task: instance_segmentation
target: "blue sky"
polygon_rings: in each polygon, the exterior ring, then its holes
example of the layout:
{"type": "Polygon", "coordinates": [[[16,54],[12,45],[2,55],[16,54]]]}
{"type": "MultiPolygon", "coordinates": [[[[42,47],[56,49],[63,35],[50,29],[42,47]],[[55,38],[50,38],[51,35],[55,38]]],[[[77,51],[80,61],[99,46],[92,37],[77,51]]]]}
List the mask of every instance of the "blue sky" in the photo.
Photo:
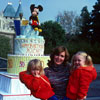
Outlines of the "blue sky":
{"type": "MultiPolygon", "coordinates": [[[[68,11],[73,11],[77,13],[78,14],[80,14],[83,7],[86,6],[88,7],[88,10],[90,13],[93,8],[92,6],[98,1],[96,0],[21,0],[22,4],[23,12],[26,19],[29,19],[30,15],[31,15],[30,10],[30,6],[31,4],[35,4],[36,6],[41,5],[42,5],[44,9],[43,11],[39,13],[39,18],[40,22],[44,22],[50,20],[55,20],[56,17],[59,12],[68,11]]],[[[8,2],[12,2],[13,8],[14,6],[15,12],[17,9],[19,4],[19,0],[0,0],[0,12],[4,10],[8,3],[8,2]]]]}

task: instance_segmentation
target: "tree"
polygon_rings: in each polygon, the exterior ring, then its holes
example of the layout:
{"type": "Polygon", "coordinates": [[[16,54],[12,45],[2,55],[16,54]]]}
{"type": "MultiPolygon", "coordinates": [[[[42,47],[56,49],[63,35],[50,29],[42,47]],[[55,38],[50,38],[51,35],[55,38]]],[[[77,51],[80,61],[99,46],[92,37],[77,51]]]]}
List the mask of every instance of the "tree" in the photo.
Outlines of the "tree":
{"type": "Polygon", "coordinates": [[[0,51],[0,57],[7,58],[8,53],[12,53],[11,52],[10,39],[9,38],[4,36],[0,36],[0,48],[1,46],[0,51]]]}
{"type": "Polygon", "coordinates": [[[97,1],[93,7],[95,9],[92,10],[91,17],[91,29],[90,27],[91,32],[92,38],[91,38],[93,43],[98,42],[100,42],[100,0],[97,0],[97,1]]]}
{"type": "Polygon", "coordinates": [[[76,13],[72,11],[65,11],[62,13],[58,13],[57,18],[56,16],[57,20],[58,22],[59,20],[59,22],[64,29],[65,29],[67,35],[68,34],[79,34],[80,30],[80,27],[79,27],[81,23],[80,16],[76,15],[76,13]]]}
{"type": "Polygon", "coordinates": [[[50,21],[48,21],[43,23],[42,22],[41,26],[43,30],[43,32],[39,34],[42,35],[44,37],[45,41],[45,54],[49,54],[51,52],[49,51],[53,49],[52,48],[56,47],[54,46],[64,45],[65,42],[66,44],[65,30],[60,26],[61,25],[56,22],[50,21]]]}
{"type": "Polygon", "coordinates": [[[82,23],[80,27],[81,27],[81,34],[82,32],[81,36],[85,39],[89,39],[90,37],[89,31],[90,25],[90,13],[88,11],[87,6],[83,7],[83,9],[81,11],[81,15],[80,13],[82,23]]]}

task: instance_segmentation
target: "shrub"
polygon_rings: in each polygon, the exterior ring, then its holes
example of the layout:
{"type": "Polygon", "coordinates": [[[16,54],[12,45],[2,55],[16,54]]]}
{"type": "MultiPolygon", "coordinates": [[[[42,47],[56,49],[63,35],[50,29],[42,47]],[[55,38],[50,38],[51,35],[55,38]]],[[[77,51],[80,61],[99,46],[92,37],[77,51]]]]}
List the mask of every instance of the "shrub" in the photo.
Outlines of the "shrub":
{"type": "Polygon", "coordinates": [[[100,47],[99,43],[95,43],[94,45],[87,41],[86,41],[79,39],[79,41],[75,42],[77,41],[73,41],[67,42],[66,47],[67,47],[70,54],[70,61],[72,57],[76,52],[80,51],[84,51],[89,54],[92,58],[93,59],[93,63],[98,64],[100,63],[100,47]]]}
{"type": "Polygon", "coordinates": [[[4,36],[0,36],[0,57],[7,58],[7,54],[11,52],[10,39],[9,38],[4,36]]]}

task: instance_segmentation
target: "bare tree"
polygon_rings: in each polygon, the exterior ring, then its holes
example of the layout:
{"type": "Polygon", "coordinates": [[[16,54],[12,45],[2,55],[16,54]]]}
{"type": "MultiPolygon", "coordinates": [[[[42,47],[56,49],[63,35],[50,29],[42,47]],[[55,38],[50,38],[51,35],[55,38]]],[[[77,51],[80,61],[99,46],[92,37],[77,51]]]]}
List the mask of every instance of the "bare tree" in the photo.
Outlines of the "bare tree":
{"type": "Polygon", "coordinates": [[[56,18],[57,18],[57,23],[58,21],[60,25],[61,23],[61,25],[65,30],[67,35],[68,34],[79,34],[80,30],[81,20],[80,16],[78,16],[75,12],[71,11],[63,11],[65,12],[60,13],[62,12],[59,12],[56,18]]]}

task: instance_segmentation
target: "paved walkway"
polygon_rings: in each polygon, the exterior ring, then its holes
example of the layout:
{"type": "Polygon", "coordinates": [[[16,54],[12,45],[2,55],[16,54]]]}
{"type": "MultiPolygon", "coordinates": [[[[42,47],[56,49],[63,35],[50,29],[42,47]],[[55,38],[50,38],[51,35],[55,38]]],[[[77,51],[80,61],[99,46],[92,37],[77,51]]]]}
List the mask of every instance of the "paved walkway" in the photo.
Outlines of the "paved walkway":
{"type": "Polygon", "coordinates": [[[100,64],[94,64],[95,69],[96,67],[97,72],[100,72],[100,64]]]}
{"type": "Polygon", "coordinates": [[[96,80],[93,81],[90,85],[89,91],[88,92],[87,99],[85,100],[100,100],[100,64],[94,64],[95,69],[96,67],[97,72],[97,76],[96,80]]]}

